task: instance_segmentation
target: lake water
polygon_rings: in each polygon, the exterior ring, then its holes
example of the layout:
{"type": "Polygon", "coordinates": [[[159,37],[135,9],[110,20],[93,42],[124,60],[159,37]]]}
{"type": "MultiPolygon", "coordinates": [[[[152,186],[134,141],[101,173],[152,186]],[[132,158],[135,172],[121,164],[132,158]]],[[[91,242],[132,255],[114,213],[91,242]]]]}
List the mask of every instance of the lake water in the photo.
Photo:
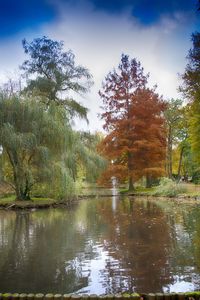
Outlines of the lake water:
{"type": "Polygon", "coordinates": [[[118,196],[82,200],[69,210],[64,208],[32,211],[0,211],[0,292],[39,293],[94,293],[98,294],[115,293],[122,291],[153,292],[182,292],[200,289],[200,204],[180,204],[170,201],[139,199],[118,198],[118,196]]]}

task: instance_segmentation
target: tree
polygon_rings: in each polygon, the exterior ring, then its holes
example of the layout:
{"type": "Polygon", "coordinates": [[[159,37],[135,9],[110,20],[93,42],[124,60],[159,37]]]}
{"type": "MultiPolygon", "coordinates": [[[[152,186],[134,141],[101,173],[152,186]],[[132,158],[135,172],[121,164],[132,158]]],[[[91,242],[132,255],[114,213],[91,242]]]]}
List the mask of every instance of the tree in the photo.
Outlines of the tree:
{"type": "Polygon", "coordinates": [[[66,149],[65,153],[63,153],[63,159],[65,164],[65,168],[68,170],[70,175],[74,182],[85,180],[88,182],[96,182],[98,178],[104,169],[106,164],[105,160],[97,151],[97,144],[100,140],[98,134],[92,134],[89,132],[79,132],[73,131],[73,135],[71,137],[71,142],[72,144],[71,149],[66,149]]]}
{"type": "MultiPolygon", "coordinates": [[[[168,177],[171,178],[173,177],[172,172],[172,167],[173,163],[172,158],[173,147],[176,146],[180,142],[185,140],[187,136],[186,127],[184,124],[185,118],[183,111],[182,102],[182,100],[178,99],[172,99],[167,103],[167,107],[164,113],[166,123],[167,137],[167,142],[166,163],[166,172],[168,177]]],[[[181,156],[183,154],[182,150],[181,152],[181,156]]],[[[182,159],[180,156],[180,160],[182,159]]]]}
{"type": "Polygon", "coordinates": [[[18,98],[12,98],[6,99],[2,96],[0,99],[0,143],[3,148],[3,154],[9,162],[12,170],[12,178],[10,182],[13,186],[15,190],[17,200],[26,200],[30,199],[30,194],[33,187],[37,182],[40,182],[51,176],[53,157],[61,155],[63,147],[66,142],[63,137],[66,130],[55,118],[55,117],[51,112],[51,108],[47,111],[42,103],[39,104],[34,101],[27,100],[23,101],[18,98]]]}
{"type": "Polygon", "coordinates": [[[190,103],[189,126],[189,140],[191,144],[191,147],[197,162],[200,163],[200,157],[199,153],[200,145],[200,115],[200,32],[192,33],[192,37],[193,47],[189,51],[187,58],[188,59],[188,63],[186,67],[185,72],[182,76],[183,84],[180,88],[181,92],[189,99],[190,103]]]}
{"type": "Polygon", "coordinates": [[[7,98],[3,95],[0,100],[0,144],[3,149],[3,153],[0,157],[0,170],[3,175],[5,180],[15,189],[17,200],[26,200],[30,199],[32,195],[49,196],[60,200],[72,198],[76,193],[76,183],[80,176],[79,171],[82,170],[83,175],[86,179],[95,182],[105,165],[105,160],[96,152],[96,146],[99,137],[88,133],[80,133],[73,130],[64,115],[64,108],[51,103],[47,111],[46,105],[42,103],[38,103],[34,100],[16,98],[18,97],[7,98]]]}
{"type": "Polygon", "coordinates": [[[54,41],[44,36],[44,37],[35,39],[30,43],[28,43],[25,38],[22,43],[25,53],[29,55],[30,59],[25,60],[21,67],[22,70],[26,72],[24,74],[28,79],[27,86],[24,91],[38,96],[48,105],[53,102],[64,106],[69,113],[71,117],[77,116],[87,119],[87,109],[78,102],[74,100],[73,95],[75,93],[86,93],[89,89],[92,83],[91,79],[91,75],[86,68],[75,64],[75,57],[72,51],[63,52],[64,43],[62,42],[54,41]]]}
{"type": "Polygon", "coordinates": [[[117,71],[115,70],[109,73],[106,77],[101,90],[100,95],[103,101],[103,107],[104,111],[101,116],[104,121],[104,129],[108,131],[108,134],[98,147],[104,156],[111,161],[108,169],[103,174],[104,181],[114,176],[120,180],[124,180],[128,179],[130,190],[134,188],[133,181],[145,175],[147,178],[155,177],[162,173],[165,148],[165,143],[164,120],[162,115],[165,105],[164,103],[155,92],[155,89],[150,89],[146,87],[149,75],[145,76],[140,63],[135,59],[130,60],[128,56],[123,54],[117,71]]]}
{"type": "Polygon", "coordinates": [[[195,157],[196,163],[197,161],[200,165],[200,127],[200,102],[196,100],[192,103],[191,107],[189,123],[189,131],[191,147],[195,157]]]}
{"type": "Polygon", "coordinates": [[[72,98],[73,93],[85,93],[89,88],[92,83],[90,73],[85,67],[75,65],[74,56],[71,51],[63,52],[63,43],[50,40],[44,37],[34,40],[30,44],[25,40],[22,42],[26,53],[30,55],[30,59],[25,61],[21,67],[25,72],[28,79],[26,88],[22,90],[21,80],[18,82],[11,80],[0,88],[0,127],[1,131],[0,142],[0,146],[3,146],[3,169],[6,178],[14,187],[17,199],[25,200],[30,199],[30,195],[34,193],[47,196],[48,195],[61,199],[74,195],[79,169],[82,169],[88,179],[93,174],[94,181],[105,165],[105,161],[96,151],[96,137],[92,141],[92,135],[84,138],[84,134],[74,131],[70,123],[70,119],[77,115],[83,118],[87,118],[87,109],[81,105],[72,98]],[[93,143],[89,145],[89,140],[93,143]],[[51,183],[51,189],[48,188],[51,183]]]}
{"type": "Polygon", "coordinates": [[[192,34],[192,39],[193,47],[190,49],[187,57],[188,63],[186,67],[185,72],[182,76],[183,82],[182,86],[180,87],[180,91],[191,101],[199,100],[200,98],[200,33],[198,32],[197,32],[192,34]]]}
{"type": "Polygon", "coordinates": [[[93,134],[89,132],[79,132],[78,134],[77,132],[79,143],[76,143],[76,151],[74,151],[74,159],[77,163],[77,173],[81,171],[86,181],[89,182],[93,183],[97,181],[101,174],[104,170],[106,166],[107,162],[97,151],[97,146],[100,142],[102,140],[101,135],[97,132],[93,134]]]}

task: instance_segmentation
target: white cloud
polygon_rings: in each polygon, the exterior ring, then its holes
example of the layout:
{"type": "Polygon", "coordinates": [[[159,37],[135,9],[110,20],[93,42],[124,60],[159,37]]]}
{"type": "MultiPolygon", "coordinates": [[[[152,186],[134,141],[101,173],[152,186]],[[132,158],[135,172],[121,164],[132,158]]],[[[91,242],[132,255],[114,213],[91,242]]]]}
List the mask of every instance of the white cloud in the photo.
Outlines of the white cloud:
{"type": "MultiPolygon", "coordinates": [[[[193,28],[192,22],[188,17],[182,13],[178,12],[172,16],[161,16],[160,20],[156,24],[146,27],[139,23],[139,21],[131,16],[131,10],[128,9],[120,14],[111,14],[101,11],[97,11],[89,1],[75,1],[65,4],[61,1],[56,1],[55,8],[58,12],[56,20],[50,24],[47,24],[38,30],[37,35],[30,31],[29,35],[34,37],[43,35],[47,35],[51,38],[64,41],[66,50],[70,48],[76,54],[77,62],[89,68],[94,77],[95,84],[90,93],[82,102],[89,107],[90,111],[89,117],[90,123],[89,128],[93,130],[97,129],[101,129],[101,123],[97,120],[97,116],[101,102],[98,95],[98,91],[105,76],[113,67],[117,67],[122,52],[139,59],[146,73],[150,71],[150,83],[158,85],[158,92],[168,98],[180,96],[177,92],[179,83],[177,73],[183,73],[186,64],[185,57],[191,45],[190,40],[190,36],[193,28]]],[[[22,56],[15,39],[14,43],[16,51],[15,56],[3,63],[3,67],[15,65],[22,56]]],[[[7,52],[4,56],[8,58],[8,52],[12,54],[11,45],[11,41],[10,44],[5,44],[4,47],[0,47],[0,60],[4,61],[1,54],[7,52]]],[[[82,122],[78,126],[83,127],[82,122]]]]}
{"type": "Polygon", "coordinates": [[[18,65],[23,51],[20,48],[20,42],[15,40],[6,40],[2,42],[1,41],[0,50],[0,63],[1,67],[0,72],[0,80],[3,81],[12,76],[15,71],[17,72],[18,65]]]}

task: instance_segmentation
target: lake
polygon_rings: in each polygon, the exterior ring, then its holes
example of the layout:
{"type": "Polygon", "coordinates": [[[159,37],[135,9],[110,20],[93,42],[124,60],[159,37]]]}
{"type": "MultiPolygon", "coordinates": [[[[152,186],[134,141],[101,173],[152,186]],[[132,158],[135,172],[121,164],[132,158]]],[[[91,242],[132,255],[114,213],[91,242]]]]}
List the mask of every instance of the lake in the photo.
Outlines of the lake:
{"type": "Polygon", "coordinates": [[[100,197],[82,200],[69,209],[63,208],[29,211],[6,211],[0,210],[0,292],[37,293],[94,293],[98,294],[113,293],[124,291],[135,292],[180,292],[191,291],[200,289],[200,206],[199,202],[189,203],[179,203],[172,200],[151,200],[139,198],[121,198],[115,196],[111,197],[100,197]]]}

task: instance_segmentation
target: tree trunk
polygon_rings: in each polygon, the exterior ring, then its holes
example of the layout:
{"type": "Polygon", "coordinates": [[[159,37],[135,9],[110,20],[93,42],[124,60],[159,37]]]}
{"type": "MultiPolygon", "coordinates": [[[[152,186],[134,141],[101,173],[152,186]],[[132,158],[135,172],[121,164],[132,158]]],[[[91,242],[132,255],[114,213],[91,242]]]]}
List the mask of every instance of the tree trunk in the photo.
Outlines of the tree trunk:
{"type": "Polygon", "coordinates": [[[131,173],[131,172],[133,169],[132,161],[133,157],[132,156],[133,154],[129,152],[128,153],[128,164],[129,180],[129,191],[130,191],[134,190],[134,186],[133,179],[131,173]]]}
{"type": "Polygon", "coordinates": [[[133,182],[133,179],[131,175],[129,178],[129,189],[127,190],[131,191],[135,190],[133,182]]]}
{"type": "Polygon", "coordinates": [[[171,126],[169,129],[167,143],[167,171],[166,169],[167,173],[167,176],[170,178],[172,178],[172,137],[171,126]]]}
{"type": "Polygon", "coordinates": [[[16,196],[16,200],[30,200],[30,192],[31,186],[28,179],[25,174],[23,168],[19,162],[18,158],[16,153],[12,153],[9,151],[7,151],[12,167],[13,171],[13,177],[15,189],[16,196]]]}
{"type": "Polygon", "coordinates": [[[181,171],[182,161],[184,149],[184,147],[182,147],[181,150],[179,160],[178,170],[177,179],[179,181],[181,176],[180,175],[181,171]]]}
{"type": "Polygon", "coordinates": [[[14,179],[16,195],[16,200],[22,201],[26,200],[30,200],[30,188],[29,183],[27,178],[25,179],[23,175],[18,173],[20,172],[18,169],[17,175],[15,171],[14,174],[14,179]]]}
{"type": "Polygon", "coordinates": [[[147,175],[146,176],[146,188],[150,188],[152,185],[152,181],[151,176],[147,175]]]}

